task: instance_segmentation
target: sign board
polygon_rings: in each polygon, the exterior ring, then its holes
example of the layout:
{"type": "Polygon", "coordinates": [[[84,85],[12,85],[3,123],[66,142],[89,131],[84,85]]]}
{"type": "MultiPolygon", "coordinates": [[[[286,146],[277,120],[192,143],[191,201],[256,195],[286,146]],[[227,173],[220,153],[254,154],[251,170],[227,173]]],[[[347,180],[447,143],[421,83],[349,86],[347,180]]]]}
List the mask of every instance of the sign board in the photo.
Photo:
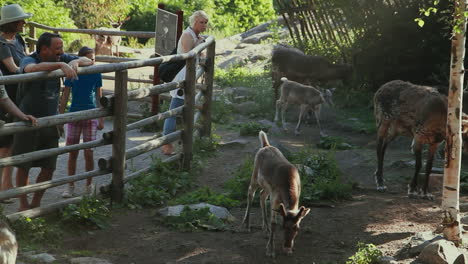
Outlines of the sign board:
{"type": "Polygon", "coordinates": [[[165,55],[169,55],[177,45],[177,23],[178,19],[177,15],[169,12],[165,10],[157,8],[155,36],[155,52],[163,56],[165,55]]]}

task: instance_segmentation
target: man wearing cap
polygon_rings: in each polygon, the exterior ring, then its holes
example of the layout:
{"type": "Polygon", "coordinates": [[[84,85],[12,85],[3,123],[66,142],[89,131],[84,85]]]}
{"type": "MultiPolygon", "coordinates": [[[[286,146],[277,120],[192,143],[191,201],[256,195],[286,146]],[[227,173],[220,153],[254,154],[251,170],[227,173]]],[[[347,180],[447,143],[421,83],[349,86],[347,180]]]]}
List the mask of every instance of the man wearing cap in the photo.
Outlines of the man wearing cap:
{"type": "MultiPolygon", "coordinates": [[[[19,68],[20,62],[26,55],[26,45],[23,39],[18,33],[23,31],[26,19],[30,18],[32,14],[24,12],[20,5],[16,4],[10,4],[2,7],[0,11],[1,16],[0,21],[0,69],[4,75],[11,75],[19,73],[19,68]]],[[[11,155],[13,140],[13,135],[6,135],[4,136],[0,136],[0,158],[5,158],[11,155]]],[[[0,172],[2,173],[0,190],[6,190],[12,188],[12,178],[13,166],[6,166],[0,172]]],[[[9,97],[14,104],[17,104],[16,96],[18,83],[11,84],[6,84],[5,87],[9,97]]],[[[0,119],[7,122],[11,122],[12,118],[11,115],[7,115],[7,111],[0,109],[0,119]]],[[[0,202],[7,203],[12,202],[12,199],[5,199],[0,202]]]]}
{"type": "MultiPolygon", "coordinates": [[[[45,32],[39,38],[36,45],[36,52],[26,57],[21,61],[20,68],[20,73],[26,73],[44,71],[53,71],[59,69],[63,71],[68,79],[78,79],[77,72],[78,66],[85,66],[94,64],[88,57],[80,57],[64,54],[63,47],[63,40],[59,34],[45,32]]],[[[18,93],[19,108],[26,114],[42,117],[56,115],[58,110],[58,103],[60,91],[60,78],[44,80],[36,80],[25,83],[18,93]]],[[[52,126],[29,132],[24,132],[15,134],[13,146],[13,155],[18,155],[39,150],[58,147],[59,132],[56,126],[52,126]]],[[[28,183],[28,175],[31,167],[40,167],[41,169],[36,181],[37,182],[49,181],[52,177],[56,166],[57,155],[43,159],[24,163],[17,165],[17,187],[24,186],[28,183]]],[[[26,195],[20,196],[20,202],[19,211],[26,210],[32,208],[39,207],[44,191],[39,191],[34,193],[33,198],[30,205],[26,195]]]]}

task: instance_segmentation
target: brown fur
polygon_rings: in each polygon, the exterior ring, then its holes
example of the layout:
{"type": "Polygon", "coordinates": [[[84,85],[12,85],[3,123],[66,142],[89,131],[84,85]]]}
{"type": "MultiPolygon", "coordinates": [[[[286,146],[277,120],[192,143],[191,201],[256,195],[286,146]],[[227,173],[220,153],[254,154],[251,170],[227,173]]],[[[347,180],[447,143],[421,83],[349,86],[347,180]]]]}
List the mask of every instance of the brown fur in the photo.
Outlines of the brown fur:
{"type": "Polygon", "coordinates": [[[261,196],[260,200],[262,211],[263,227],[269,234],[269,240],[267,246],[267,255],[274,257],[275,253],[274,240],[277,220],[275,215],[280,214],[283,218],[283,226],[285,234],[284,250],[288,255],[292,254],[294,239],[298,233],[300,221],[309,213],[310,209],[301,206],[299,209],[299,199],[301,191],[300,177],[298,171],[283,155],[279,150],[269,144],[266,134],[261,130],[259,135],[261,146],[255,157],[254,167],[247,197],[247,207],[243,223],[250,231],[250,206],[257,189],[261,188],[261,196]],[[270,220],[267,219],[266,199],[270,196],[270,220]]]}
{"type": "Polygon", "coordinates": [[[378,190],[385,190],[383,178],[383,160],[386,147],[396,136],[401,135],[413,137],[415,142],[414,149],[416,161],[415,170],[412,181],[409,187],[409,195],[414,196],[418,194],[418,189],[417,177],[422,166],[421,155],[423,144],[429,144],[429,151],[426,166],[425,181],[422,187],[422,197],[431,199],[432,197],[428,191],[428,181],[432,166],[435,151],[439,143],[445,139],[447,111],[447,97],[439,93],[435,88],[417,85],[399,80],[395,80],[382,85],[375,94],[374,99],[374,112],[377,128],[377,153],[378,165],[375,174],[377,186],[378,190]]]}
{"type": "Polygon", "coordinates": [[[289,81],[287,78],[282,78],[283,83],[281,87],[281,97],[277,100],[276,105],[275,122],[279,121],[279,113],[281,108],[282,122],[283,130],[288,131],[285,119],[285,114],[286,110],[289,105],[300,105],[300,111],[299,115],[298,122],[295,129],[295,134],[298,135],[300,134],[300,126],[303,118],[307,110],[311,110],[314,111],[315,116],[317,124],[321,134],[322,130],[320,124],[320,117],[321,107],[325,100],[322,92],[314,87],[305,85],[293,81],[289,81]]]}
{"type": "Polygon", "coordinates": [[[313,56],[304,54],[303,52],[295,48],[281,45],[278,45],[274,47],[272,54],[272,74],[273,86],[275,93],[275,100],[279,97],[277,93],[278,88],[281,84],[280,79],[282,77],[286,77],[291,80],[301,83],[314,84],[336,80],[347,80],[351,77],[353,69],[351,65],[347,64],[332,64],[325,58],[321,56],[313,56]]]}

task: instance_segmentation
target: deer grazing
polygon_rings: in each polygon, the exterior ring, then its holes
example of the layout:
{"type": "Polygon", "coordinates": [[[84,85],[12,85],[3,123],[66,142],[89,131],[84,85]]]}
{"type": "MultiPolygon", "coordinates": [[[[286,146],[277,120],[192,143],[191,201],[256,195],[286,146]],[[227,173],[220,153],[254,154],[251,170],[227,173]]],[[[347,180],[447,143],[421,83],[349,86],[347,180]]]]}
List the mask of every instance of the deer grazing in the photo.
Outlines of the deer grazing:
{"type": "Polygon", "coordinates": [[[295,237],[298,235],[301,220],[311,211],[303,206],[299,206],[299,201],[301,190],[301,186],[300,177],[297,168],[290,163],[277,148],[270,145],[266,133],[260,131],[259,136],[261,147],[255,156],[253,173],[248,191],[246,212],[243,220],[243,224],[250,232],[250,213],[251,203],[258,188],[261,188],[260,196],[260,203],[262,211],[262,215],[263,229],[269,233],[269,238],[266,251],[267,256],[275,257],[275,234],[277,227],[277,216],[280,215],[283,220],[284,237],[283,250],[287,255],[292,255],[295,237]],[[267,221],[268,211],[267,213],[266,200],[270,196],[270,217],[267,221]]]}
{"type": "MultiPolygon", "coordinates": [[[[429,176],[432,169],[434,154],[440,142],[444,140],[446,136],[447,108],[447,97],[439,92],[434,88],[426,86],[421,86],[399,80],[395,80],[382,85],[375,94],[374,99],[374,112],[377,128],[377,168],[375,176],[378,191],[386,191],[383,178],[383,161],[386,148],[389,142],[390,142],[399,135],[413,137],[414,143],[413,148],[416,160],[415,171],[413,178],[409,186],[408,195],[412,198],[419,197],[427,199],[434,199],[428,189],[429,176]],[[424,143],[429,145],[426,165],[425,178],[422,188],[418,188],[418,175],[422,165],[422,151],[424,143]]],[[[468,130],[468,116],[462,114],[462,131],[464,135],[468,130]]],[[[463,136],[465,142],[466,136],[463,136]]]]}
{"type": "MultiPolygon", "coordinates": [[[[320,125],[320,120],[321,106],[326,100],[324,94],[319,90],[311,86],[304,85],[293,81],[290,81],[284,77],[282,79],[281,92],[281,96],[276,102],[276,109],[274,121],[277,122],[279,119],[279,113],[281,109],[282,121],[283,130],[287,131],[287,125],[285,119],[285,112],[289,104],[290,105],[299,105],[300,107],[298,122],[295,129],[295,135],[300,135],[300,126],[303,118],[309,109],[313,111],[320,131],[320,135],[324,135],[320,125]]],[[[331,97],[331,90],[326,90],[329,95],[329,104],[332,104],[331,97]]]]}
{"type": "MultiPolygon", "coordinates": [[[[119,57],[119,47],[121,40],[121,36],[107,35],[102,34],[100,35],[94,35],[95,43],[95,51],[96,55],[104,55],[113,56],[113,48],[115,45],[116,49],[115,55],[119,57]]],[[[112,28],[98,28],[102,30],[120,31],[121,26],[132,17],[129,16],[122,20],[120,19],[116,22],[109,18],[112,28]]]]}
{"type": "Polygon", "coordinates": [[[306,55],[301,51],[295,48],[283,45],[276,45],[272,52],[272,72],[273,88],[275,92],[275,99],[278,99],[278,88],[281,84],[280,80],[283,76],[290,80],[305,84],[317,85],[318,82],[326,82],[336,80],[341,80],[345,81],[351,79],[353,70],[352,66],[348,64],[334,64],[328,61],[325,57],[319,56],[306,55]]]}

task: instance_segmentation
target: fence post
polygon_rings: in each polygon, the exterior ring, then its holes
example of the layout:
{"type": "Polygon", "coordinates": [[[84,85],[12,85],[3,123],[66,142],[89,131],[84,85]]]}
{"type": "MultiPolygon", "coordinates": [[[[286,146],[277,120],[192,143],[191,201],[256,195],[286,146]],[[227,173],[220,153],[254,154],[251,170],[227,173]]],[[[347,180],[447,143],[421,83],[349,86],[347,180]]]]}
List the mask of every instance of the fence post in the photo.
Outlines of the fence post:
{"type": "MultiPolygon", "coordinates": [[[[36,39],[36,27],[35,29],[34,25],[30,24],[29,27],[29,37],[32,39],[36,39]]],[[[31,53],[35,51],[35,44],[32,42],[30,42],[28,46],[28,52],[31,53]]]]}
{"type": "Polygon", "coordinates": [[[125,173],[126,136],[127,114],[127,91],[128,71],[125,70],[115,72],[115,102],[113,108],[114,115],[112,145],[112,166],[111,200],[117,202],[121,202],[123,198],[123,189],[124,185],[123,180],[125,173]]]}
{"type": "Polygon", "coordinates": [[[193,57],[186,60],[186,70],[184,92],[184,107],[182,115],[183,119],[183,125],[184,127],[182,135],[183,149],[183,168],[188,170],[190,167],[190,163],[192,158],[193,138],[194,118],[195,96],[195,89],[196,67],[196,58],[193,57]]]}
{"type": "Polygon", "coordinates": [[[212,103],[213,85],[215,61],[215,47],[216,43],[215,41],[207,48],[207,57],[206,66],[207,66],[205,75],[206,77],[205,82],[206,86],[206,90],[202,91],[204,98],[204,102],[202,110],[202,131],[201,135],[205,137],[211,137],[211,121],[212,123],[211,114],[212,103]]]}

